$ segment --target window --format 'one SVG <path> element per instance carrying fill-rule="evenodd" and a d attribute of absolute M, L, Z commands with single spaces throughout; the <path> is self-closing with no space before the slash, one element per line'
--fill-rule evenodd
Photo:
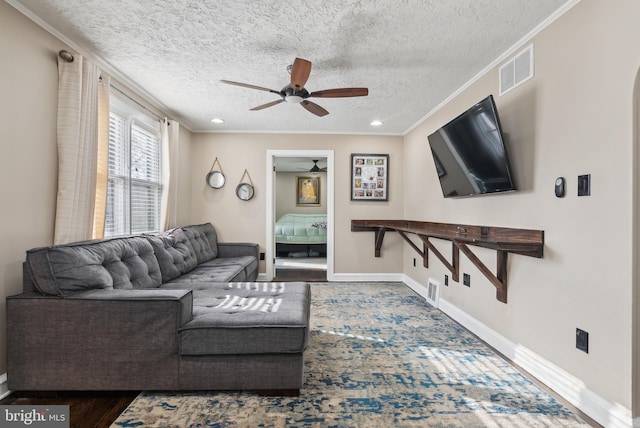
<path fill-rule="evenodd" d="M 109 158 L 107 204 L 105 227 L 105 237 L 160 231 L 162 183 L 161 178 L 161 149 L 159 123 L 112 95 L 109 123 Z"/>

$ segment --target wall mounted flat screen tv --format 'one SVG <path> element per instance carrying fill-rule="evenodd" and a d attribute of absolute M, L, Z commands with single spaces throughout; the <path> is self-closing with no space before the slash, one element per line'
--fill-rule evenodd
<path fill-rule="evenodd" d="M 479 195 L 516 190 L 497 112 L 493 96 L 489 96 L 482 100 L 429 136 L 428 139 L 444 197 L 457 197 Z"/>

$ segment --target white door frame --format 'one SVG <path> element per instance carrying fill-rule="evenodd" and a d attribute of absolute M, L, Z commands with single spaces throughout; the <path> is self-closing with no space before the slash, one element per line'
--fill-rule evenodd
<path fill-rule="evenodd" d="M 269 281 L 273 280 L 275 269 L 274 261 L 275 253 L 274 224 L 275 224 L 275 186 L 274 159 L 284 157 L 294 157 L 327 158 L 327 171 L 326 176 L 327 184 L 324 188 L 327 196 L 327 280 L 332 281 L 334 272 L 334 173 L 334 150 L 267 150 L 267 174 L 266 181 L 267 185 L 266 204 L 266 236 L 265 261 L 266 265 L 265 280 Z"/>

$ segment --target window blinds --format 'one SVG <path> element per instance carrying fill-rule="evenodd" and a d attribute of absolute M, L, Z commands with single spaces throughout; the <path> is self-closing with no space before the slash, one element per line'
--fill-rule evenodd
<path fill-rule="evenodd" d="M 161 153 L 159 132 L 142 122 L 112 109 L 110 115 L 109 138 L 109 171 L 105 236 L 115 236 L 156 231 L 160 230 L 160 205 L 162 189 L 161 174 Z"/>

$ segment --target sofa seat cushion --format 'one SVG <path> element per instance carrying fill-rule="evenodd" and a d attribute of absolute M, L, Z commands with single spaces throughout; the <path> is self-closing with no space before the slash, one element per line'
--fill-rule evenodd
<path fill-rule="evenodd" d="M 190 284 L 196 282 L 226 282 L 243 281 L 247 279 L 248 273 L 257 270 L 257 260 L 251 256 L 241 256 L 237 257 L 218 258 L 210 260 L 199 265 L 194 269 L 164 284 L 163 287 L 174 288 L 174 284 Z"/>
<path fill-rule="evenodd" d="M 308 343 L 310 306 L 310 286 L 305 282 L 275 283 L 262 283 L 258 282 L 246 283 L 237 282 L 224 284 L 201 283 L 192 285 L 194 299 L 193 308 L 193 319 L 179 330 L 180 355 L 218 355 L 280 353 L 299 353 L 304 351 Z"/>
<path fill-rule="evenodd" d="M 227 266 L 234 266 L 241 268 L 242 272 L 239 271 L 243 277 L 242 279 L 230 279 L 229 282 L 233 282 L 242 281 L 250 275 L 250 273 L 258 270 L 258 259 L 253 256 L 236 256 L 234 257 L 217 258 L 203 263 L 198 267 L 218 269 Z"/>

